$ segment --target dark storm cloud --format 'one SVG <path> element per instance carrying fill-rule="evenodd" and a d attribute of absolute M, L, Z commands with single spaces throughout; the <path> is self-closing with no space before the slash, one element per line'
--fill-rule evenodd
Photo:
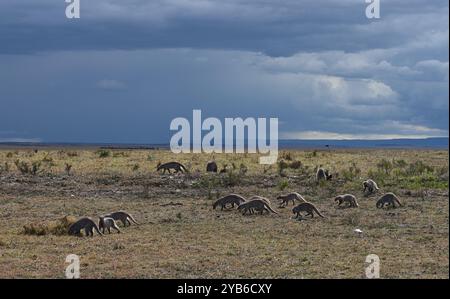
<path fill-rule="evenodd" d="M 365 16 L 366 3 L 361 0 L 334 1 L 316 0 L 303 1 L 291 0 L 279 1 L 239 0 L 183 0 L 179 1 L 161 0 L 111 0 L 81 1 L 81 18 L 76 20 L 67 20 L 64 13 L 65 5 L 64 1 L 47 0 L 35 1 L 18 0 L 0 3 L 0 53 L 31 53 L 37 51 L 87 49 L 132 49 L 155 48 L 176 48 L 183 47 L 245 50 L 265 53 L 271 55 L 288 55 L 303 51 L 314 51 L 333 50 L 356 51 L 374 48 L 385 48 L 403 44 L 420 32 L 435 30 L 446 17 L 444 13 L 448 8 L 448 1 L 382 1 L 382 14 L 383 22 L 368 20 Z"/>
<path fill-rule="evenodd" d="M 3 111 L 0 120 L 0 140 L 88 141 L 93 142 L 167 142 L 170 119 L 180 116 L 189 117 L 195 108 L 203 109 L 205 117 L 279 117 L 281 136 L 292 138 L 370 138 L 448 136 L 448 2 L 419 0 L 403 1 L 381 1 L 381 20 L 370 20 L 365 17 L 365 0 L 310 1 L 212 0 L 81 0 L 81 19 L 69 20 L 64 17 L 65 2 L 61 0 L 19 1 L 0 1 L 0 103 Z"/>

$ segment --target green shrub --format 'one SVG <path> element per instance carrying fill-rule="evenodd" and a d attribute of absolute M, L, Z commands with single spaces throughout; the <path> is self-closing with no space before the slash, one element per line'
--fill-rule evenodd
<path fill-rule="evenodd" d="M 280 191 L 284 191 L 289 185 L 289 184 L 288 180 L 281 180 L 278 184 L 278 188 Z"/>
<path fill-rule="evenodd" d="M 288 165 L 284 160 L 280 160 L 278 163 L 278 173 L 280 176 L 284 176 L 284 171 L 287 167 L 288 169 Z"/>
<path fill-rule="evenodd" d="M 409 166 L 407 170 L 407 174 L 410 175 L 421 175 L 427 172 L 433 172 L 434 170 L 434 168 L 425 164 L 421 161 L 416 161 L 416 162 L 409 164 Z"/>
<path fill-rule="evenodd" d="M 96 152 L 100 159 L 101 158 L 105 158 L 110 156 L 111 155 L 110 151 L 102 149 L 100 150 L 99 150 Z"/>
<path fill-rule="evenodd" d="M 6 173 L 9 172 L 10 168 L 9 164 L 10 163 L 6 162 L 5 161 L 4 166 L 0 165 L 0 174 L 4 172 Z"/>
<path fill-rule="evenodd" d="M 394 167 L 403 168 L 404 168 L 408 165 L 406 161 L 402 159 L 400 160 L 393 160 L 393 163 Z"/>
<path fill-rule="evenodd" d="M 54 220 L 39 222 L 27 224 L 23 226 L 23 230 L 24 234 L 31 235 L 50 235 L 48 234 L 55 235 L 65 235 L 68 233 L 68 229 L 71 224 L 75 223 L 77 219 L 73 216 L 67 216 Z"/>
<path fill-rule="evenodd" d="M 351 165 L 348 169 L 344 169 L 342 172 L 342 176 L 348 181 L 352 181 L 360 176 L 361 172 L 361 169 L 358 168 L 354 162 L 353 161 L 352 166 Z"/>
<path fill-rule="evenodd" d="M 67 156 L 70 157 L 77 157 L 78 155 L 79 154 L 75 151 L 69 151 L 71 152 L 67 152 Z"/>
<path fill-rule="evenodd" d="M 285 151 L 283 151 L 282 153 L 281 151 L 280 158 L 284 160 L 291 161 L 293 160 L 291 152 Z"/>
<path fill-rule="evenodd" d="M 294 169 L 298 169 L 302 167 L 302 162 L 297 160 L 298 161 L 294 161 L 289 164 L 289 168 Z"/>
<path fill-rule="evenodd" d="M 389 175 L 393 168 L 393 164 L 389 161 L 385 159 L 382 159 L 381 161 L 377 163 L 377 167 L 379 171 L 381 171 L 388 175 Z"/>
<path fill-rule="evenodd" d="M 30 174 L 35 175 L 42 171 L 40 171 L 41 163 L 40 161 L 35 161 L 31 163 L 31 165 L 27 162 L 17 160 L 16 159 L 15 164 L 17 168 L 21 174 Z"/>
<path fill-rule="evenodd" d="M 70 172 L 72 168 L 72 165 L 68 163 L 65 163 L 65 171 L 67 175 L 70 175 Z"/>

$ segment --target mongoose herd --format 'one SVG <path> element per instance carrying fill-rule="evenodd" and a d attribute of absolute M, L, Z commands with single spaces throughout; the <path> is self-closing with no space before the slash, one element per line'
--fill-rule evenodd
<path fill-rule="evenodd" d="M 95 231 L 102 236 L 106 230 L 111 234 L 111 228 L 121 233 L 116 221 L 120 221 L 124 227 L 131 225 L 131 223 L 138 224 L 138 222 L 129 214 L 123 211 L 118 211 L 106 215 L 100 216 L 98 224 L 88 217 L 83 217 L 69 227 L 68 234 L 79 236 L 81 235 L 81 230 L 84 230 L 86 236 L 93 236 Z M 238 194 L 230 194 L 217 199 L 213 204 L 213 209 L 220 207 L 220 210 L 237 208 L 244 215 L 251 215 L 257 212 L 262 215 L 264 212 L 278 214 L 278 212 L 272 208 L 270 200 L 261 196 L 253 196 L 247 199 Z M 314 204 L 306 200 L 303 196 L 296 192 L 292 192 L 287 194 L 280 195 L 276 198 L 280 201 L 279 208 L 287 207 L 291 201 L 293 205 L 292 213 L 296 216 L 293 219 L 304 220 L 307 215 L 313 218 L 315 214 L 324 219 L 325 217 Z M 388 192 L 381 196 L 376 203 L 376 208 L 390 207 L 395 208 L 402 205 L 399 199 L 394 193 Z M 334 201 L 338 203 L 337 207 L 358 208 L 359 206 L 356 197 L 351 194 L 344 194 L 334 197 Z M 171 169 L 176 173 L 180 172 L 183 173 L 188 171 L 185 166 L 178 162 L 172 161 L 164 164 L 158 163 L 157 170 L 171 173 Z M 363 184 L 363 193 L 368 194 L 374 193 L 380 190 L 376 182 L 371 179 L 367 179 Z M 329 171 L 319 166 L 316 172 L 316 181 L 327 180 L 332 180 L 332 175 Z M 206 171 L 217 173 L 218 168 L 216 162 L 210 160 L 207 164 Z M 301 212 L 307 213 L 302 217 Z"/>
<path fill-rule="evenodd" d="M 108 230 L 108 233 L 111 233 L 111 228 L 115 229 L 119 233 L 121 232 L 115 220 L 120 220 L 124 227 L 131 224 L 131 222 L 138 224 L 136 220 L 129 214 L 123 211 L 117 211 L 103 216 L 99 216 L 99 221 L 98 226 L 90 217 L 84 217 L 80 219 L 71 225 L 68 230 L 69 235 L 81 236 L 81 230 L 84 230 L 86 236 L 92 236 L 94 235 L 93 231 L 95 230 L 102 237 L 106 230 Z"/>

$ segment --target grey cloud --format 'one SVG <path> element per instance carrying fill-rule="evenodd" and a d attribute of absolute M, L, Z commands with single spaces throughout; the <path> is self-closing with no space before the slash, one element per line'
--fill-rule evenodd
<path fill-rule="evenodd" d="M 178 1 L 110 0 L 82 1 L 81 20 L 67 20 L 64 15 L 65 1 L 40 0 L 0 1 L 0 102 L 3 114 L 0 123 L 0 130 L 26 132 L 16 138 L 32 138 L 36 136 L 48 141 L 137 142 L 167 142 L 170 133 L 168 129 L 171 118 L 180 116 L 189 117 L 195 107 L 202 109 L 205 116 L 226 117 L 271 116 L 280 118 L 280 130 L 291 136 L 436 136 L 448 135 L 448 1 L 409 0 L 382 1 L 381 20 L 367 20 L 364 14 L 365 2 L 357 0 L 262 1 L 256 0 L 188 0 Z M 0 138 L 15 138 L 11 135 Z"/>
<path fill-rule="evenodd" d="M 138 49 L 161 48 L 203 48 L 246 50 L 265 53 L 269 55 L 290 55 L 303 51 L 320 51 L 329 50 L 358 51 L 376 48 L 392 47 L 404 44 L 412 40 L 418 32 L 429 34 L 437 30 L 447 30 L 441 26 L 448 21 L 448 3 L 444 1 L 408 1 L 407 5 L 402 1 L 390 1 L 382 3 L 382 21 L 368 20 L 365 16 L 366 5 L 363 1 L 321 0 L 298 1 L 294 0 L 272 1 L 244 0 L 187 0 L 181 1 L 159 0 L 150 1 L 142 0 L 110 0 L 82 1 L 82 17 L 78 20 L 68 20 L 64 17 L 64 1 L 43 0 L 39 1 L 23 0 L 0 4 L 0 53 L 32 53 L 38 51 L 82 49 Z"/>

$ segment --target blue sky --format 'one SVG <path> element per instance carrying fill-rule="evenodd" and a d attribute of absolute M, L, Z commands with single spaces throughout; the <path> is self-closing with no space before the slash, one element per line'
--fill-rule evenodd
<path fill-rule="evenodd" d="M 68 20 L 65 16 L 65 2 L 61 0 L 11 0 L 0 2 L 0 141 L 95 142 L 133 142 L 140 143 L 167 142 L 172 134 L 169 130 L 170 121 L 177 117 L 191 117 L 193 109 L 201 109 L 204 117 L 279 117 L 281 138 L 367 138 L 371 139 L 409 137 L 448 136 L 449 50 L 449 16 L 448 1 L 407 0 L 381 0 L 381 19 L 366 19 L 364 0 L 151 0 L 81 0 L 81 18 Z"/>

